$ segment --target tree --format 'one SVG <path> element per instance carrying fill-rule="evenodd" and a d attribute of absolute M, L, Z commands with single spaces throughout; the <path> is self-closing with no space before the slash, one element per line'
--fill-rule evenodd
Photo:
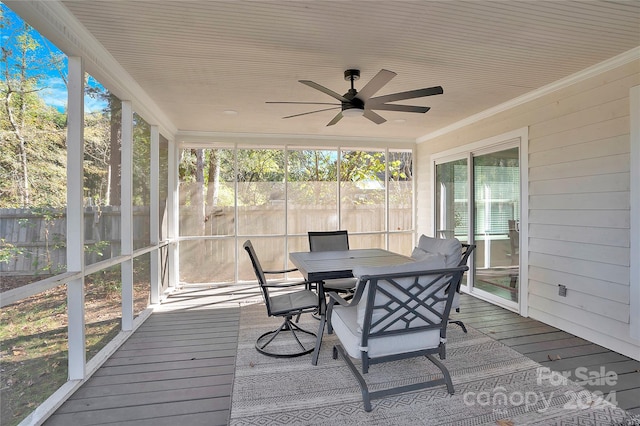
<path fill-rule="evenodd" d="M 84 190 L 86 198 L 90 198 L 95 205 L 103 205 L 107 204 L 110 185 L 110 159 L 111 155 L 109 135 L 110 125 L 108 116 L 102 112 L 85 113 L 84 148 Z"/>
<path fill-rule="evenodd" d="M 100 145 L 109 144 L 100 150 L 106 149 L 107 157 L 107 163 L 99 162 L 95 164 L 96 170 L 106 170 L 106 187 L 95 188 L 91 187 L 85 187 L 89 197 L 99 200 L 102 205 L 121 205 L 121 199 L 121 108 L 122 104 L 119 98 L 98 84 L 87 84 L 84 89 L 87 96 L 104 102 L 106 106 L 102 111 L 93 113 L 101 116 L 99 123 L 101 127 L 106 125 L 109 131 L 100 130 L 102 140 L 91 140 L 86 137 L 88 122 L 85 118 L 85 143 L 90 142 L 97 146 L 89 147 L 89 151 Z M 85 160 L 91 164 L 91 159 L 86 156 L 87 149 L 85 146 Z M 85 180 L 88 170 L 87 163 L 85 163 Z"/>
<path fill-rule="evenodd" d="M 0 83 L 0 95 L 2 102 L 0 113 L 0 123 L 2 135 L 0 149 L 0 193 L 2 205 L 6 207 L 55 206 L 63 206 L 66 202 L 66 169 L 65 138 L 66 116 L 54 108 L 47 106 L 40 96 L 45 84 L 47 72 L 60 69 L 62 57 L 50 53 L 43 55 L 41 47 L 34 35 L 34 30 L 26 24 L 15 24 L 2 8 L 0 23 L 3 34 L 8 34 L 2 40 L 0 63 L 3 77 Z"/>
<path fill-rule="evenodd" d="M 122 102 L 114 95 L 107 92 L 108 104 L 108 111 L 110 119 L 110 151 L 109 174 L 109 189 L 106 201 L 107 205 L 121 205 L 121 134 Z"/>

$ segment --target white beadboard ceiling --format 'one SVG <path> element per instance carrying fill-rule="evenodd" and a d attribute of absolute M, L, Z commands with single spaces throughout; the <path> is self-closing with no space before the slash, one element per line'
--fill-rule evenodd
<path fill-rule="evenodd" d="M 137 82 L 179 131 L 343 136 L 413 140 L 609 59 L 640 45 L 640 1 L 628 1 L 276 1 L 122 1 L 74 0 L 62 2 Z M 362 117 L 342 119 L 336 126 L 326 127 L 337 111 L 329 111 L 288 119 L 281 117 L 322 108 L 304 105 L 272 105 L 265 101 L 333 102 L 330 97 L 298 82 L 301 78 L 311 80 L 342 94 L 350 87 L 342 73 L 349 68 L 360 68 L 362 76 L 355 86 L 358 90 L 382 68 L 398 73 L 377 95 L 441 85 L 445 94 L 398 103 L 429 106 L 433 109 L 425 114 L 379 111 L 388 121 L 378 126 Z M 226 110 L 238 111 L 237 115 L 224 114 Z"/>

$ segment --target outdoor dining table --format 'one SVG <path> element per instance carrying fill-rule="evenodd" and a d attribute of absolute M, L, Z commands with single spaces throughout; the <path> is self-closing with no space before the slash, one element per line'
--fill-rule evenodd
<path fill-rule="evenodd" d="M 289 258 L 294 265 L 302 274 L 307 281 L 316 282 L 331 279 L 346 278 L 353 277 L 352 271 L 354 267 L 361 266 L 389 266 L 402 264 L 414 261 L 411 257 L 406 256 L 383 249 L 374 248 L 370 249 L 354 249 L 343 251 L 293 252 L 289 254 Z"/>
<path fill-rule="evenodd" d="M 375 249 L 354 249 L 343 251 L 291 252 L 288 257 L 294 265 L 302 274 L 307 281 L 318 283 L 320 324 L 318 329 L 316 346 L 312 356 L 312 365 L 317 365 L 318 356 L 324 328 L 324 317 L 326 309 L 324 293 L 322 282 L 326 280 L 353 277 L 352 269 L 359 266 L 392 266 L 415 261 L 410 257 L 386 250 L 374 248 Z"/>

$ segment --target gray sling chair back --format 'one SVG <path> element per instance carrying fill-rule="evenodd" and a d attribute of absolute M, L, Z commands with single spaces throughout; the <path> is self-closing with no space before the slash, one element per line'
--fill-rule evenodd
<path fill-rule="evenodd" d="M 257 351 L 265 355 L 275 357 L 296 357 L 311 353 L 314 349 L 313 344 L 315 340 L 308 339 L 307 346 L 301 340 L 298 334 L 305 334 L 317 337 L 314 333 L 303 329 L 292 322 L 292 318 L 303 313 L 318 311 L 319 303 L 319 298 L 316 293 L 305 288 L 310 283 L 306 281 L 277 283 L 269 283 L 266 278 L 267 275 L 282 274 L 295 271 L 298 269 L 276 270 L 263 270 L 250 240 L 246 240 L 243 246 L 249 256 L 260 287 L 269 317 L 283 317 L 283 322 L 279 328 L 262 334 L 257 340 L 255 346 Z M 274 342 L 278 336 L 288 335 L 293 336 L 295 350 L 287 350 L 290 345 L 282 344 L 277 344 L 268 349 L 267 346 Z M 273 295 L 271 290 L 292 288 L 301 286 L 300 290 Z"/>
<path fill-rule="evenodd" d="M 457 288 L 466 267 L 445 268 L 444 255 L 434 254 L 425 259 L 391 267 L 354 268 L 354 273 L 359 279 L 354 296 L 349 303 L 334 292 L 329 293 L 330 299 L 327 312 L 328 333 L 335 332 L 340 342 L 333 347 L 333 358 L 337 359 L 339 355 L 343 358 L 360 385 L 365 411 L 372 411 L 371 400 L 445 384 L 449 393 L 453 394 L 454 390 L 450 375 L 445 365 L 432 355 L 438 354 L 440 359 L 445 359 L 446 329 L 454 295 L 448 288 Z M 422 382 L 418 382 L 370 392 L 364 377 L 371 365 L 381 363 L 424 356 L 442 371 L 443 378 Z M 362 375 L 358 370 L 351 358 L 361 359 Z"/>
<path fill-rule="evenodd" d="M 308 235 L 310 251 L 344 251 L 349 250 L 348 231 L 344 230 L 336 231 L 309 231 Z M 355 278 L 343 278 L 339 279 L 332 279 L 323 281 L 323 288 L 325 292 L 332 291 L 349 293 L 354 289 L 357 281 Z"/>

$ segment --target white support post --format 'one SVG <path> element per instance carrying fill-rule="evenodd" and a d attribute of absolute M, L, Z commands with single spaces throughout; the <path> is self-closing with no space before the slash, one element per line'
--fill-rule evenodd
<path fill-rule="evenodd" d="M 133 329 L 133 260 L 131 256 L 133 252 L 133 198 L 132 194 L 133 166 L 133 111 L 131 101 L 122 101 L 122 128 L 121 135 L 122 139 L 121 150 L 121 233 L 122 255 L 129 256 L 129 259 L 124 261 L 121 265 L 122 291 L 122 331 L 129 331 Z"/>
<path fill-rule="evenodd" d="M 169 274 L 169 287 L 176 288 L 179 281 L 179 248 L 176 240 L 179 234 L 178 225 L 178 204 L 179 200 L 178 193 L 178 184 L 179 150 L 175 141 L 169 141 L 168 152 L 168 171 L 169 169 L 167 202 L 168 206 L 167 212 L 168 218 L 168 237 L 170 241 L 168 248 Z"/>
<path fill-rule="evenodd" d="M 390 155 L 388 147 L 384 151 L 385 159 L 385 183 L 384 181 L 385 189 L 385 204 L 384 215 L 385 247 L 388 251 L 390 248 L 390 219 L 389 215 L 390 201 L 389 199 L 390 195 L 390 180 L 389 161 Z"/>
<path fill-rule="evenodd" d="M 630 213 L 630 257 L 631 261 L 630 268 L 630 337 L 640 342 L 640 264 L 637 260 L 640 256 L 640 112 L 640 86 L 635 86 L 630 89 Z"/>
<path fill-rule="evenodd" d="M 161 275 L 160 270 L 160 251 L 157 247 L 160 238 L 159 233 L 159 169 L 160 165 L 159 160 L 159 127 L 152 124 L 150 138 L 150 229 L 150 239 L 151 245 L 156 246 L 156 249 L 150 253 L 150 300 L 151 304 L 156 304 L 160 302 L 160 292 L 161 284 L 160 279 Z"/>
<path fill-rule="evenodd" d="M 67 271 L 84 271 L 84 240 L 83 181 L 84 125 L 84 65 L 81 57 L 68 57 L 68 105 L 67 128 L 67 230 L 66 241 Z M 85 378 L 86 359 L 84 293 L 84 277 L 67 282 L 68 335 L 68 371 L 70 380 L 81 380 Z"/>

